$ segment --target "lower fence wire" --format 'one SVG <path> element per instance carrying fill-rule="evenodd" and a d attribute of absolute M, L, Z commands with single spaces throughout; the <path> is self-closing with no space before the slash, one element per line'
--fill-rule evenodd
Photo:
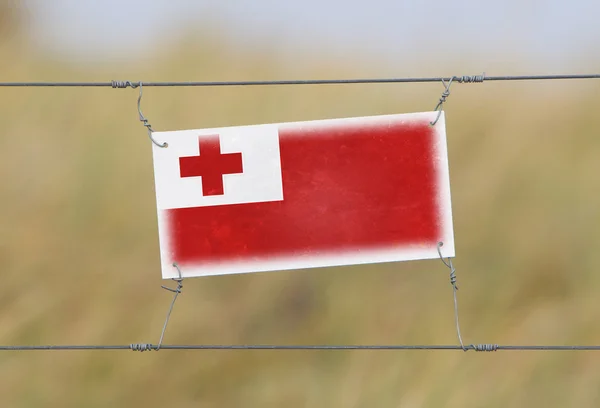
<path fill-rule="evenodd" d="M 47 351 L 52 350 L 56 351 L 93 350 L 127 350 L 143 352 L 148 351 L 171 350 L 451 350 L 484 352 L 507 351 L 600 351 L 600 345 L 509 345 L 487 344 L 474 344 L 464 345 L 459 327 L 457 293 L 458 287 L 455 269 L 450 258 L 445 261 L 440 250 L 444 243 L 439 242 L 438 251 L 441 260 L 450 270 L 450 282 L 453 288 L 454 302 L 454 311 L 456 328 L 459 345 L 209 345 L 205 344 L 187 345 L 166 345 L 162 343 L 172 310 L 176 300 L 182 289 L 182 274 L 177 264 L 172 265 L 178 270 L 178 278 L 172 279 L 178 283 L 177 289 L 165 288 L 175 294 L 168 311 L 158 344 L 142 343 L 135 343 L 124 345 L 0 345 L 0 351 Z"/>
<path fill-rule="evenodd" d="M 507 345 L 473 344 L 464 346 L 456 345 L 166 345 L 160 345 L 160 350 L 453 350 L 457 351 L 470 350 L 483 352 L 498 351 L 600 351 L 600 345 L 563 345 Z M 6 346 L 0 346 L 0 351 L 14 351 L 81 350 L 121 350 L 144 351 L 159 350 L 158 345 L 143 344 L 117 345 L 40 345 L 28 346 L 24 345 Z"/>

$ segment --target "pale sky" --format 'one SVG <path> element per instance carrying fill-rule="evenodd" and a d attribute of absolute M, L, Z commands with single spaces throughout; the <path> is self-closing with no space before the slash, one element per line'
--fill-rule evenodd
<path fill-rule="evenodd" d="M 512 0 L 500 2 L 456 0 L 451 1 L 425 0 L 367 0 L 300 0 L 294 1 L 266 0 L 25 0 L 33 16 L 32 32 L 39 45 L 81 58 L 109 58 L 115 54 L 135 56 L 136 51 L 144 51 L 156 44 L 156 39 L 166 39 L 178 33 L 184 25 L 202 27 L 208 23 L 216 24 L 228 32 L 229 36 L 247 48 L 264 41 L 272 42 L 293 60 L 294 51 L 317 48 L 340 54 L 367 50 L 385 55 L 400 65 L 406 60 L 424 59 L 438 61 L 466 52 L 480 61 L 481 68 L 498 66 L 508 51 L 537 71 L 550 72 L 563 72 L 571 70 L 590 72 L 595 70 L 583 64 L 586 51 L 595 51 L 600 40 L 600 0 L 571 0 L 567 2 L 558 0 Z"/>

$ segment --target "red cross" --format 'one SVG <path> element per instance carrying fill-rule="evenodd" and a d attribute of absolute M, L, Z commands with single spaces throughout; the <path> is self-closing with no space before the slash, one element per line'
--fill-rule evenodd
<path fill-rule="evenodd" d="M 219 195 L 224 195 L 223 174 L 236 174 L 243 173 L 242 157 L 242 153 L 233 153 L 221 154 L 219 135 L 211 135 L 207 136 L 199 137 L 199 142 L 200 156 L 179 157 L 180 177 L 202 177 L 202 190 L 204 196 Z"/>

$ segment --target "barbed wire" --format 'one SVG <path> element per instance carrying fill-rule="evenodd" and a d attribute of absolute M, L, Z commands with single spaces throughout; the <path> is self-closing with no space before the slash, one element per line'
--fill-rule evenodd
<path fill-rule="evenodd" d="M 416 83 L 439 82 L 478 83 L 486 81 L 514 81 L 537 80 L 558 80 L 581 79 L 600 79 L 600 74 L 564 74 L 542 75 L 516 75 L 488 76 L 482 75 L 449 76 L 443 77 L 412 77 L 378 78 L 332 79 L 281 80 L 258 80 L 236 81 L 176 81 L 154 82 L 132 81 L 86 82 L 0 82 L 0 87 L 88 87 L 135 88 L 139 86 L 152 87 L 202 87 L 225 86 L 257 86 L 280 85 L 311 85 L 334 84 L 366 84 L 389 83 Z"/>

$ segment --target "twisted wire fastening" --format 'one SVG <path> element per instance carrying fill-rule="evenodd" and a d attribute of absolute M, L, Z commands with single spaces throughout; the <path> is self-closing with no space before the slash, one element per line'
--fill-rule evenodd
<path fill-rule="evenodd" d="M 445 261 L 443 257 L 440 249 L 443 245 L 443 242 L 439 242 L 437 246 L 438 253 L 444 265 L 450 269 L 450 282 L 453 288 L 454 305 L 455 321 L 458 339 L 459 339 L 460 346 L 465 352 L 471 349 L 475 351 L 482 352 L 486 352 L 497 351 L 499 347 L 497 344 L 472 344 L 468 346 L 464 346 L 462 338 L 460 331 L 458 307 L 457 296 L 458 286 L 457 284 L 456 271 L 454 267 L 450 258 L 447 258 L 448 262 Z"/>
<path fill-rule="evenodd" d="M 436 119 L 432 122 L 429 123 L 433 126 L 438 122 L 442 112 L 442 107 L 446 100 L 450 94 L 450 87 L 455 77 L 452 77 L 448 83 L 447 82 L 447 85 L 443 78 L 441 81 L 445 88 L 439 100 L 439 101 L 434 110 L 438 112 Z"/>
<path fill-rule="evenodd" d="M 481 352 L 488 352 L 497 351 L 498 349 L 498 345 L 496 344 L 481 344 L 473 345 L 473 344 L 469 347 L 476 351 Z"/>
<path fill-rule="evenodd" d="M 443 105 L 446 101 L 450 94 L 450 87 L 453 81 L 460 83 L 482 83 L 485 79 L 485 72 L 481 75 L 477 75 L 471 76 L 466 75 L 462 76 L 454 76 L 450 78 L 448 83 L 446 84 L 445 80 L 442 77 L 441 81 L 445 88 L 434 110 L 438 112 L 436 119 L 432 122 L 429 123 L 433 126 L 437 123 L 441 115 Z"/>
<path fill-rule="evenodd" d="M 134 88 L 134 89 L 141 85 L 138 84 L 140 83 L 136 83 L 129 81 L 116 81 L 114 80 L 110 83 L 112 84 L 112 88 L 118 88 L 123 89 L 129 87 Z"/>
<path fill-rule="evenodd" d="M 164 289 L 175 293 L 172 301 L 167 315 L 165 321 L 160 338 L 159 342 L 156 348 L 157 351 L 160 350 L 169 320 L 176 300 L 178 296 L 181 292 L 183 287 L 182 283 L 183 279 L 181 271 L 177 263 L 173 263 L 173 267 L 177 269 L 179 278 L 171 279 L 177 282 L 177 286 L 174 290 L 165 286 L 160 286 Z"/>
<path fill-rule="evenodd" d="M 168 147 L 167 143 L 160 144 L 153 138 L 152 133 L 153 131 L 151 127 L 150 123 L 148 123 L 148 119 L 145 118 L 141 110 L 141 102 L 143 90 L 142 87 L 142 82 L 141 83 L 140 81 L 138 85 L 140 89 L 137 104 L 139 116 L 139 119 L 147 129 L 149 138 L 156 146 L 163 148 Z"/>
<path fill-rule="evenodd" d="M 455 268 L 454 267 L 450 258 L 448 258 L 448 262 L 445 261 L 443 257 L 440 249 L 443 245 L 443 242 L 439 242 L 437 246 L 438 253 L 442 261 L 450 270 L 450 282 L 453 288 L 454 308 L 455 322 L 457 333 L 458 338 L 460 345 L 464 351 L 469 350 L 464 346 L 460 330 L 458 309 L 457 294 L 458 288 Z"/>
<path fill-rule="evenodd" d="M 452 264 L 451 260 L 449 260 L 449 264 L 445 264 L 449 267 L 450 271 L 450 282 L 454 289 L 457 290 L 459 289 L 457 283 L 456 271 L 453 265 Z"/>
<path fill-rule="evenodd" d="M 155 349 L 152 344 L 142 343 L 133 343 L 135 344 L 130 344 L 130 349 L 133 351 L 139 351 L 141 352 L 154 350 Z"/>
<path fill-rule="evenodd" d="M 454 78 L 456 82 L 463 83 L 480 83 L 484 81 L 485 79 L 485 73 L 481 74 L 483 75 L 466 76 L 456 77 Z"/>

